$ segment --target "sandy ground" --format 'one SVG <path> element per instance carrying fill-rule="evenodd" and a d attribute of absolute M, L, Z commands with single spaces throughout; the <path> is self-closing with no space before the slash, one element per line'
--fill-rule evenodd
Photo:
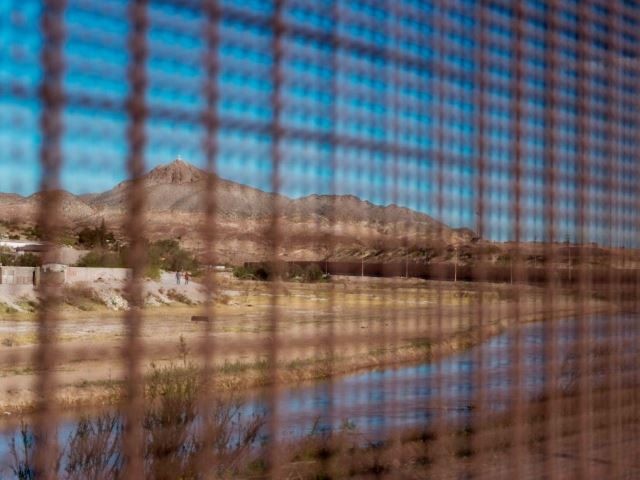
<path fill-rule="evenodd" d="M 220 389 L 248 388 L 265 383 L 271 374 L 283 382 L 296 382 L 404 362 L 420 362 L 456 351 L 483 340 L 517 321 L 540 320 L 571 315 L 578 308 L 572 297 L 559 295 L 550 306 L 542 289 L 517 286 L 521 301 L 516 302 L 516 287 L 505 285 L 436 283 L 413 279 L 334 278 L 332 282 L 314 284 L 288 283 L 277 284 L 236 280 L 227 275 L 219 277 L 211 323 L 193 322 L 190 317 L 203 314 L 204 295 L 200 284 L 175 285 L 175 275 L 165 274 L 160 281 L 147 284 L 147 293 L 159 299 L 158 304 L 144 309 L 140 348 L 136 350 L 138 363 L 146 372 L 154 365 L 202 361 L 201 351 L 207 350 L 217 368 L 214 383 Z M 126 377 L 123 349 L 127 333 L 124 311 L 79 303 L 80 308 L 67 304 L 60 313 L 55 332 L 56 361 L 52 366 L 59 400 L 66 407 L 112 401 L 113 387 Z M 38 349 L 38 324 L 34 313 L 19 312 L 0 316 L 0 409 L 8 415 L 29 408 L 35 398 L 34 389 L 38 375 L 33 362 Z M 93 288 L 115 295 L 121 286 L 97 284 Z M 581 304 L 586 309 L 605 309 L 606 305 L 594 301 Z"/>

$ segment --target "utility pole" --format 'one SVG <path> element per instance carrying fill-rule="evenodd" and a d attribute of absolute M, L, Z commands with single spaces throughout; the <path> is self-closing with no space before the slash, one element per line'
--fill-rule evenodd
<path fill-rule="evenodd" d="M 571 285 L 572 281 L 572 258 L 571 245 L 570 236 L 568 233 L 565 238 L 565 242 L 568 253 L 568 275 L 569 285 Z"/>
<path fill-rule="evenodd" d="M 510 284 L 513 285 L 513 252 L 510 256 Z"/>
<path fill-rule="evenodd" d="M 455 252 L 454 259 L 454 283 L 458 282 L 457 281 L 457 275 L 458 255 L 458 246 L 454 247 L 454 254 Z"/>
<path fill-rule="evenodd" d="M 408 254 L 405 254 L 405 278 L 408 278 Z"/>
<path fill-rule="evenodd" d="M 569 285 L 573 284 L 572 283 L 572 256 L 571 245 L 568 246 L 569 256 Z"/>

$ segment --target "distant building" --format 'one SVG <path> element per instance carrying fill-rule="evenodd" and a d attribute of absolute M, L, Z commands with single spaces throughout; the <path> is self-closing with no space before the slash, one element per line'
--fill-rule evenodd
<path fill-rule="evenodd" d="M 41 253 L 45 250 L 46 246 L 44 242 L 29 240 L 14 240 L 0 239 L 0 247 L 8 248 L 17 253 Z"/>

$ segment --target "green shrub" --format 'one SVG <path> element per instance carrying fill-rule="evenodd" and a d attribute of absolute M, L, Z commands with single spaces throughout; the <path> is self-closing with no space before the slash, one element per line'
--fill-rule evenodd
<path fill-rule="evenodd" d="M 0 253 L 0 264 L 7 266 L 14 266 L 33 267 L 40 266 L 41 262 L 40 256 L 30 253 L 26 253 L 19 255 L 12 253 Z"/>
<path fill-rule="evenodd" d="M 173 289 L 170 289 L 166 294 L 167 298 L 168 298 L 176 302 L 182 303 L 186 305 L 194 305 L 194 302 L 188 297 L 182 293 L 177 291 Z"/>
<path fill-rule="evenodd" d="M 39 227 L 40 226 L 34 225 L 36 226 L 29 227 L 24 230 L 24 234 L 28 239 L 33 240 L 41 240 L 42 238 L 42 233 Z"/>
<path fill-rule="evenodd" d="M 146 276 L 147 277 L 152 280 L 159 281 L 161 277 L 161 268 L 157 265 L 148 265 L 145 272 Z"/>
<path fill-rule="evenodd" d="M 148 266 L 155 267 L 167 271 L 188 271 L 195 275 L 199 274 L 200 266 L 195 256 L 188 251 L 181 248 L 178 240 L 159 240 L 148 245 Z"/>
<path fill-rule="evenodd" d="M 17 266 L 32 267 L 41 266 L 41 257 L 37 255 L 30 253 L 26 253 L 17 256 L 16 263 Z"/>
<path fill-rule="evenodd" d="M 306 282 L 317 282 L 323 279 L 323 272 L 320 267 L 316 264 L 310 264 L 304 269 L 303 274 L 303 280 Z"/>
<path fill-rule="evenodd" d="M 125 264 L 123 252 L 113 252 L 101 248 L 92 250 L 78 261 L 77 266 L 82 267 L 120 268 L 125 266 Z"/>
<path fill-rule="evenodd" d="M 107 230 L 104 220 L 103 219 L 99 227 L 93 228 L 87 227 L 82 229 L 77 236 L 77 240 L 79 245 L 90 248 L 100 248 L 105 249 L 111 246 L 116 246 L 116 240 L 114 234 Z"/>
<path fill-rule="evenodd" d="M 233 271 L 234 276 L 239 279 L 247 279 L 264 281 L 271 280 L 278 277 L 288 280 L 297 280 L 305 282 L 314 282 L 321 281 L 324 277 L 324 273 L 318 264 L 310 264 L 304 267 L 294 263 L 288 264 L 283 263 L 277 264 L 265 262 L 265 263 L 252 264 L 235 267 Z"/>
<path fill-rule="evenodd" d="M 290 264 L 288 270 L 288 275 L 289 279 L 297 279 L 304 280 L 305 274 L 305 269 L 299 265 L 297 264 Z"/>
<path fill-rule="evenodd" d="M 147 243 L 147 267 L 146 276 L 157 281 L 160 277 L 161 270 L 170 271 L 189 271 L 195 276 L 199 274 L 200 267 L 196 258 L 189 252 L 181 248 L 176 240 L 161 240 L 151 243 Z M 118 246 L 116 251 L 99 246 L 93 249 L 76 264 L 81 267 L 92 267 L 113 268 L 126 267 L 129 249 L 125 246 Z"/>
<path fill-rule="evenodd" d="M 244 266 L 238 266 L 233 268 L 233 276 L 239 279 L 253 279 L 253 270 Z"/>
<path fill-rule="evenodd" d="M 15 255 L 10 253 L 0 253 L 0 264 L 2 265 L 9 266 L 13 266 L 15 259 Z"/>
<path fill-rule="evenodd" d="M 267 264 L 258 264 L 256 265 L 251 265 L 235 267 L 233 272 L 235 277 L 241 279 L 248 279 L 265 281 L 271 279 L 273 276 L 273 272 L 271 267 Z"/>

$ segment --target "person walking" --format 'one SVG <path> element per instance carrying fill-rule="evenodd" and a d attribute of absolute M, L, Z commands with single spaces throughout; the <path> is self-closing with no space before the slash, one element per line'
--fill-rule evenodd
<path fill-rule="evenodd" d="M 180 271 L 176 271 L 176 284 L 179 285 L 180 285 L 181 275 Z"/>
<path fill-rule="evenodd" d="M 184 276 L 185 280 L 185 285 L 188 285 L 189 283 L 190 277 L 190 273 L 187 271 Z"/>

